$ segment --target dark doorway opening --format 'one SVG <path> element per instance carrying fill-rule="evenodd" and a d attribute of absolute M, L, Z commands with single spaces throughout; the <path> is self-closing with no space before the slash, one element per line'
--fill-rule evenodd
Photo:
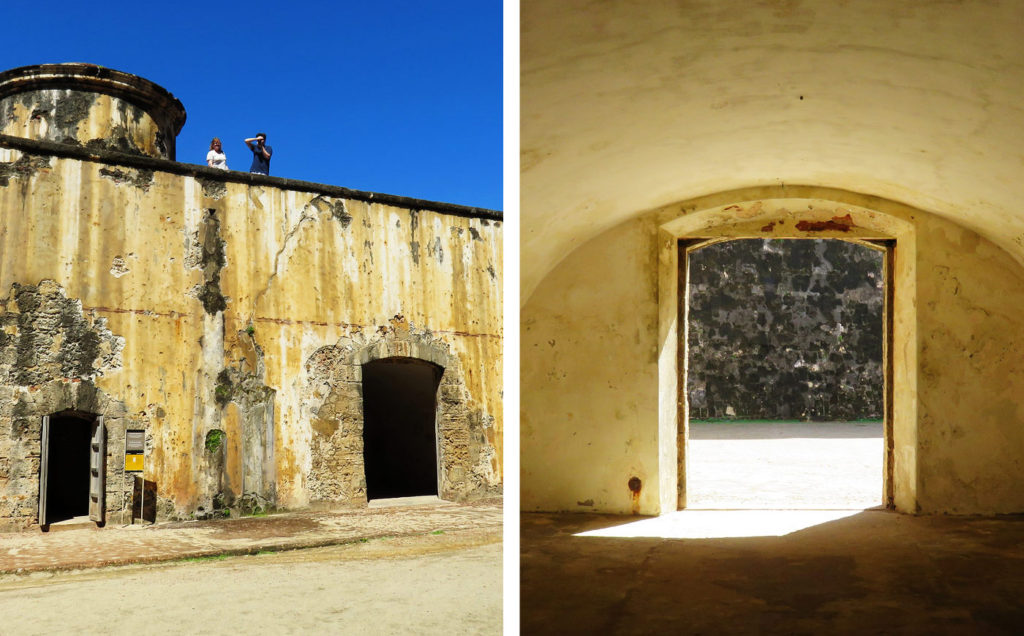
<path fill-rule="evenodd" d="M 91 439 L 93 431 L 93 420 L 75 415 L 62 414 L 50 416 L 46 484 L 46 524 L 58 522 L 90 514 L 90 475 Z"/>
<path fill-rule="evenodd" d="M 368 499 L 438 495 L 438 459 L 436 433 L 436 396 L 443 369 L 437 365 L 419 359 L 394 357 L 373 361 L 362 366 L 364 417 L 364 463 Z"/>

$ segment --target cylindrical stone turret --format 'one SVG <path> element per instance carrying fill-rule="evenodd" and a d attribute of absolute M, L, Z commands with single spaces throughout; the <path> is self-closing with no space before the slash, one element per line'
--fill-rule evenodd
<path fill-rule="evenodd" d="M 24 66 L 0 73 L 0 133 L 9 135 L 175 160 L 175 140 L 186 119 L 185 109 L 179 100 L 162 87 L 135 75 L 91 64 L 70 63 Z"/>

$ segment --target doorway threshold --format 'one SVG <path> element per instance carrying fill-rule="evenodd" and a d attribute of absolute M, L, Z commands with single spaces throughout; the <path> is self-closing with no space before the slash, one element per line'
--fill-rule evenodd
<path fill-rule="evenodd" d="M 416 496 L 389 498 L 374 499 L 368 501 L 368 508 L 379 508 L 400 507 L 424 505 L 455 505 L 454 503 L 446 501 L 435 495 L 426 495 L 424 496 Z"/>
<path fill-rule="evenodd" d="M 97 526 L 95 522 L 90 519 L 89 515 L 82 515 L 59 521 L 50 523 L 49 528 L 50 532 L 66 530 L 91 528 L 95 529 Z"/>

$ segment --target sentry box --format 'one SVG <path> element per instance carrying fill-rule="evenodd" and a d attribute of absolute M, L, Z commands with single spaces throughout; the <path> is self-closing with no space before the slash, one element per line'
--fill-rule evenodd
<path fill-rule="evenodd" d="M 145 431 L 141 430 L 127 430 L 125 438 L 125 472 L 140 472 L 144 470 Z"/>

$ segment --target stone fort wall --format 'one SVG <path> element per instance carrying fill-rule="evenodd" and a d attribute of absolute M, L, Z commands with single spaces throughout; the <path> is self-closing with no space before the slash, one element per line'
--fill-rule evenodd
<path fill-rule="evenodd" d="M 366 495 L 358 463 L 361 416 L 359 356 L 425 356 L 444 367 L 438 399 L 440 496 L 457 501 L 499 494 L 502 480 L 501 321 L 502 218 L 499 212 L 177 163 L 158 156 L 133 155 L 101 147 L 0 135 L 0 528 L 22 528 L 38 523 L 40 424 L 42 416 L 63 411 L 103 416 L 106 429 L 106 518 L 121 519 L 139 485 L 123 464 L 125 430 L 144 429 L 146 442 L 145 486 L 157 519 L 202 517 L 228 507 L 272 505 L 282 507 L 365 505 Z"/>
<path fill-rule="evenodd" d="M 883 252 L 839 240 L 748 239 L 717 243 L 689 252 L 688 391 L 691 418 L 721 418 L 827 420 L 881 419 L 883 412 L 882 342 L 883 334 Z"/>

